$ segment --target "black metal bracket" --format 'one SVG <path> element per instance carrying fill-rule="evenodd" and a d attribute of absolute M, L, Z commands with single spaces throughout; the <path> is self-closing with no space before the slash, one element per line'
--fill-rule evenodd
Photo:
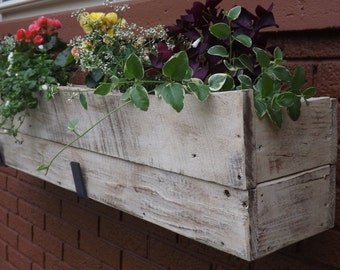
<path fill-rule="evenodd" d="M 76 162 L 72 161 L 70 164 L 71 166 L 73 177 L 77 193 L 80 198 L 88 199 L 87 192 L 84 180 L 82 176 L 80 165 L 78 162 Z"/>
<path fill-rule="evenodd" d="M 6 166 L 6 165 L 3 158 L 2 151 L 0 153 L 0 166 Z"/>

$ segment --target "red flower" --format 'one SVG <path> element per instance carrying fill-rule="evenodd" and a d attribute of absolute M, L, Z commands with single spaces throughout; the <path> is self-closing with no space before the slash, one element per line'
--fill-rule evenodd
<path fill-rule="evenodd" d="M 60 29 L 62 25 L 61 24 L 60 20 L 56 19 L 52 19 L 52 24 L 56 29 Z"/>
<path fill-rule="evenodd" d="M 46 16 L 43 16 L 39 17 L 37 21 L 37 25 L 41 28 L 46 28 L 48 24 L 48 18 L 44 17 Z"/>
<path fill-rule="evenodd" d="M 40 35 L 38 35 L 34 37 L 33 42 L 36 46 L 37 45 L 44 43 L 44 38 Z"/>
<path fill-rule="evenodd" d="M 33 22 L 30 26 L 29 24 L 28 31 L 29 31 L 34 35 L 36 35 L 39 31 L 40 29 L 38 25 L 34 23 Z"/>
<path fill-rule="evenodd" d="M 20 29 L 18 30 L 17 31 L 15 37 L 16 40 L 20 42 L 22 42 L 26 40 L 26 30 L 24 29 Z"/>

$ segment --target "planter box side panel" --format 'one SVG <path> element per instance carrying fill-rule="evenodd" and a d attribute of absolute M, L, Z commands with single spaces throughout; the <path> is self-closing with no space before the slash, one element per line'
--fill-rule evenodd
<path fill-rule="evenodd" d="M 70 190 L 75 190 L 71 169 L 70 162 L 75 160 L 80 163 L 86 184 L 87 192 L 90 198 L 118 209 L 195 240 L 244 259 L 250 259 L 249 234 L 249 216 L 248 209 L 249 201 L 248 192 L 193 178 L 108 156 L 81 149 L 71 147 L 59 158 L 46 176 L 36 171 L 35 162 L 41 158 L 43 152 L 46 159 L 51 158 L 53 154 L 59 150 L 62 145 L 52 142 L 24 135 L 26 147 L 16 144 L 9 145 L 8 141 L 2 140 L 2 145 L 7 164 L 18 169 Z"/>
<path fill-rule="evenodd" d="M 162 100 L 154 96 L 150 96 L 150 107 L 147 112 L 143 112 L 129 105 L 115 113 L 74 145 L 77 147 L 156 168 L 246 190 L 247 184 L 245 156 L 244 112 L 251 109 L 243 107 L 250 105 L 244 102 L 251 93 L 247 91 L 231 91 L 212 95 L 204 102 L 199 102 L 193 95 L 186 95 L 183 112 L 178 113 Z M 80 122 L 79 131 L 84 130 L 101 118 L 104 113 L 122 104 L 119 95 L 110 95 L 103 98 L 89 93 L 87 97 L 89 108 L 86 112 L 76 99 L 70 104 L 65 95 L 58 95 L 51 103 L 41 102 L 38 110 L 32 112 L 31 116 L 22 128 L 25 134 L 65 144 L 71 141 L 75 137 L 70 132 L 66 132 L 69 121 L 78 118 Z"/>
<path fill-rule="evenodd" d="M 331 166 L 325 166 L 314 169 L 289 177 L 279 179 L 274 181 L 263 183 L 257 186 L 254 197 L 257 205 L 255 215 L 251 218 L 255 223 L 251 225 L 254 226 L 253 247 L 252 258 L 259 258 L 264 256 L 286 246 L 312 236 L 333 227 L 334 223 L 335 195 L 335 165 Z"/>
<path fill-rule="evenodd" d="M 294 122 L 285 115 L 282 128 L 278 129 L 268 126 L 267 119 L 255 119 L 256 133 L 256 179 L 257 183 L 265 182 L 274 179 L 329 164 L 335 164 L 337 153 L 337 100 L 326 97 L 316 98 L 311 99 L 308 106 L 303 103 L 300 118 Z"/>

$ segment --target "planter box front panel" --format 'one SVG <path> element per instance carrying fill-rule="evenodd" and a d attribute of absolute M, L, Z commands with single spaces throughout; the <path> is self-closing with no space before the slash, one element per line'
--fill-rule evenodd
<path fill-rule="evenodd" d="M 103 111 L 118 106 L 120 102 L 116 95 L 105 99 L 88 95 L 89 111 L 83 110 L 75 100 L 70 104 L 67 98 L 60 96 L 52 103 L 42 103 L 25 124 L 22 145 L 15 144 L 11 137 L 1 137 L 1 146 L 7 165 L 39 177 L 70 190 L 75 190 L 70 164 L 71 160 L 79 162 L 84 176 L 89 197 L 96 200 L 246 260 L 254 260 L 290 244 L 306 238 L 332 227 L 334 222 L 335 181 L 336 133 L 336 103 L 328 98 L 313 99 L 308 107 L 304 107 L 301 119 L 295 123 L 286 119 L 282 130 L 275 129 L 266 119 L 260 120 L 253 113 L 251 91 L 238 91 L 212 95 L 203 105 L 190 96 L 186 97 L 185 109 L 179 114 L 173 111 L 168 105 L 153 96 L 149 112 L 141 112 L 129 105 L 113 115 L 75 145 L 66 150 L 56 161 L 46 176 L 35 170 L 41 162 L 48 162 L 63 145 L 73 139 L 73 135 L 66 132 L 67 123 L 76 118 L 81 118 L 80 130 L 85 129 L 87 122 L 93 123 L 103 115 Z"/>

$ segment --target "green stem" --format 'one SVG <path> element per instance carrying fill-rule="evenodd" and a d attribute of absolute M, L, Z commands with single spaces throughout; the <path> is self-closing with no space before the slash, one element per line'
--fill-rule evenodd
<path fill-rule="evenodd" d="M 52 164 L 61 153 L 62 153 L 69 147 L 83 137 L 111 115 L 133 101 L 129 100 L 112 110 L 106 114 L 101 118 L 93 125 L 89 128 L 84 131 L 84 132 L 80 134 L 73 140 L 60 149 L 57 153 L 51 160 L 47 165 L 45 168 L 46 170 L 45 174 L 46 176 Z"/>

